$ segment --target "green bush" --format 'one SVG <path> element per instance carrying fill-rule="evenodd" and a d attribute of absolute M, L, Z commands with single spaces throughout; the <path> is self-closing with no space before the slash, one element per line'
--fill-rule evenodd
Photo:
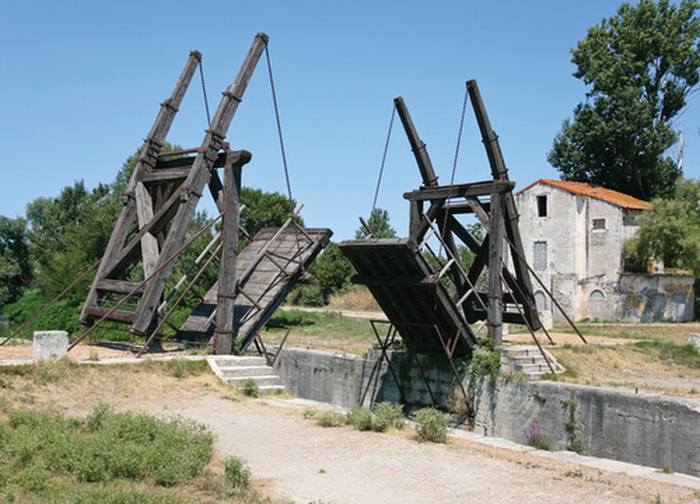
<path fill-rule="evenodd" d="M 362 431 L 372 430 L 374 418 L 372 412 L 368 409 L 356 404 L 351 406 L 347 413 L 347 423 Z"/>
<path fill-rule="evenodd" d="M 374 415 L 372 430 L 379 432 L 384 432 L 390 428 L 402 429 L 405 425 L 405 421 L 403 413 L 403 405 L 395 404 L 388 402 L 381 402 L 376 404 L 373 411 Z"/>
<path fill-rule="evenodd" d="M 417 433 L 419 440 L 439 443 L 443 443 L 447 441 L 447 430 L 450 424 L 450 419 L 449 415 L 445 414 L 435 408 L 431 407 L 422 409 L 412 412 L 410 415 L 411 420 L 417 423 Z"/>
<path fill-rule="evenodd" d="M 322 427 L 338 427 L 344 424 L 346 419 L 345 415 L 341 413 L 331 410 L 327 410 L 317 416 L 317 424 Z"/>
<path fill-rule="evenodd" d="M 235 457 L 230 457 L 225 460 L 225 478 L 234 490 L 247 489 L 250 483 L 251 472 L 241 460 Z"/>
<path fill-rule="evenodd" d="M 160 486 L 171 486 L 189 482 L 202 471 L 212 458 L 213 436 L 205 427 L 179 418 L 163 419 L 143 414 L 115 413 L 106 406 L 98 406 L 85 420 L 67 419 L 58 414 L 32 411 L 10 411 L 7 422 L 0 424 L 0 474 L 7 475 L 0 479 L 0 493 L 19 486 L 30 492 L 38 492 L 40 486 L 54 475 L 73 475 L 81 482 L 101 483 L 119 479 L 150 482 Z"/>
<path fill-rule="evenodd" d="M 260 393 L 259 387 L 256 381 L 252 378 L 246 378 L 240 383 L 239 388 L 242 394 L 248 397 L 256 398 L 259 397 Z"/>

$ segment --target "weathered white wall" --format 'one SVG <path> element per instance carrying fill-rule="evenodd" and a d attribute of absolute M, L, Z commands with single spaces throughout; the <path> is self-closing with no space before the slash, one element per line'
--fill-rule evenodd
<path fill-rule="evenodd" d="M 624 273 L 620 279 L 617 303 L 619 308 L 620 320 L 626 322 L 649 322 L 661 320 L 667 320 L 675 322 L 692 320 L 694 316 L 694 277 L 691 275 L 655 273 L 651 274 L 638 274 Z"/>
<path fill-rule="evenodd" d="M 636 218 L 640 213 L 591 197 L 578 195 L 544 183 L 537 183 L 515 195 L 521 218 L 519 223 L 527 260 L 570 317 L 577 321 L 582 320 L 648 321 L 666 319 L 677 321 L 691 319 L 693 315 L 692 300 L 692 282 L 688 290 L 686 274 L 673 279 L 669 275 L 665 281 L 644 281 L 645 298 L 651 298 L 651 302 L 644 301 L 643 308 L 628 305 L 635 302 L 623 277 L 623 247 L 625 242 L 635 236 L 637 229 Z M 563 323 L 565 319 L 547 298 L 544 304 L 545 319 Z M 543 268 L 536 257 L 536 249 L 542 242 L 547 244 L 547 260 Z M 541 218 L 538 214 L 537 196 L 547 197 L 547 215 Z M 676 285 L 674 295 L 667 294 L 664 285 Z M 657 284 L 665 299 L 650 290 Z M 596 229 L 595 223 L 603 221 L 604 229 Z M 533 281 L 536 296 L 540 286 Z"/>

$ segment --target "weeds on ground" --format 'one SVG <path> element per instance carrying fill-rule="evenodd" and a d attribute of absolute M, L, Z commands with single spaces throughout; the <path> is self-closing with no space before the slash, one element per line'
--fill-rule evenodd
<path fill-rule="evenodd" d="M 327 410 L 315 416 L 317 424 L 322 427 L 338 427 L 344 425 L 346 420 L 346 416 L 339 412 L 331 410 Z M 306 417 L 306 411 L 305 414 Z"/>
<path fill-rule="evenodd" d="M 347 423 L 362 431 L 366 431 L 385 432 L 391 428 L 402 429 L 405 424 L 405 419 L 403 413 L 403 406 L 388 402 L 380 402 L 374 406 L 373 410 L 357 405 L 353 405 L 349 410 L 347 414 Z"/>
<path fill-rule="evenodd" d="M 552 445 L 550 441 L 546 438 L 542 432 L 539 422 L 535 421 L 531 426 L 529 431 L 526 437 L 526 444 L 540 450 L 544 450 L 551 451 Z"/>
<path fill-rule="evenodd" d="M 246 378 L 240 383 L 239 387 L 240 391 L 244 396 L 253 398 L 257 398 L 260 396 L 260 392 L 259 387 L 256 381 L 252 378 Z"/>
<path fill-rule="evenodd" d="M 86 501 L 78 497 L 87 491 L 83 483 L 102 484 L 118 481 L 142 482 L 155 487 L 170 487 L 189 483 L 201 473 L 212 457 L 213 435 L 203 426 L 177 418 L 164 419 L 142 414 L 116 413 L 107 406 L 97 406 L 86 419 L 70 419 L 57 413 L 15 410 L 9 413 L 8 420 L 0 424 L 0 495 L 4 495 L 6 500 L 20 502 L 41 497 L 49 501 Z M 123 490 L 128 501 L 149 502 L 167 502 L 167 499 L 142 499 L 132 490 Z"/>
<path fill-rule="evenodd" d="M 415 411 L 410 414 L 410 419 L 417 423 L 417 436 L 420 441 L 426 441 L 438 443 L 445 443 L 447 440 L 447 430 L 451 421 L 450 416 L 433 407 L 429 407 Z"/>
<path fill-rule="evenodd" d="M 229 457 L 224 461 L 225 471 L 225 480 L 230 486 L 229 494 L 234 495 L 239 495 L 248 491 L 250 484 L 251 472 L 247 466 L 239 459 L 235 457 Z"/>
<path fill-rule="evenodd" d="M 355 404 L 348 409 L 347 416 L 347 423 L 352 426 L 361 431 L 367 431 L 372 430 L 373 419 L 373 415 L 370 410 L 359 405 Z"/>
<path fill-rule="evenodd" d="M 374 416 L 372 430 L 379 432 L 384 432 L 392 428 L 400 430 L 404 428 L 405 424 L 405 419 L 402 405 L 389 402 L 381 402 L 376 404 L 373 410 Z"/>

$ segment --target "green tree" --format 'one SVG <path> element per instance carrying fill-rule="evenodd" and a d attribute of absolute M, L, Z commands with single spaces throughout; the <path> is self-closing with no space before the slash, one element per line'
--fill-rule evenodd
<path fill-rule="evenodd" d="M 26 233 L 26 220 L 21 218 L 11 219 L 0 215 L 0 308 L 6 304 L 16 301 L 22 294 L 31 277 L 31 270 Z"/>
<path fill-rule="evenodd" d="M 625 244 L 625 250 L 627 261 L 626 268 L 637 271 L 646 271 L 648 263 L 654 259 L 663 261 L 665 268 L 679 268 L 693 271 L 697 279 L 700 274 L 700 182 L 692 179 L 683 179 L 678 185 L 675 199 L 654 199 L 639 218 L 639 228 L 636 238 Z"/>
<path fill-rule="evenodd" d="M 373 237 L 378 239 L 383 238 L 395 238 L 397 235 L 395 230 L 391 226 L 388 211 L 380 208 L 375 208 L 372 212 L 368 224 L 372 231 Z M 362 225 L 355 233 L 355 239 L 364 239 L 369 236 L 369 232 Z"/>
<path fill-rule="evenodd" d="M 281 227 L 292 214 L 295 206 L 296 202 L 277 192 L 265 192 L 260 189 L 255 189 L 244 187 L 241 190 L 241 203 L 246 207 L 241 211 L 240 218 L 240 225 L 244 229 L 253 237 L 260 229 L 267 227 Z M 297 217 L 297 221 L 303 226 L 303 222 Z"/>
<path fill-rule="evenodd" d="M 71 186 L 66 186 L 56 198 L 38 198 L 27 205 L 27 216 L 30 226 L 29 237 L 29 249 L 34 269 L 35 283 L 34 287 L 42 291 L 50 298 L 59 292 L 97 260 L 102 256 L 120 208 L 119 199 L 110 192 L 110 187 L 103 184 L 89 192 L 85 187 L 84 182 L 80 181 Z"/>
<path fill-rule="evenodd" d="M 683 0 L 676 6 L 665 0 L 640 0 L 636 6 L 624 2 L 615 15 L 589 29 L 586 36 L 572 51 L 572 61 L 579 69 L 573 74 L 590 87 L 586 100 L 575 108 L 573 120 L 566 119 L 548 155 L 548 161 L 560 172 L 563 179 L 588 182 L 624 192 L 645 200 L 671 195 L 682 172 L 677 163 L 665 154 L 677 140 L 678 135 L 673 128 L 672 121 L 685 106 L 687 95 L 698 85 L 700 62 L 700 22 L 695 15 L 698 5 L 695 0 Z"/>

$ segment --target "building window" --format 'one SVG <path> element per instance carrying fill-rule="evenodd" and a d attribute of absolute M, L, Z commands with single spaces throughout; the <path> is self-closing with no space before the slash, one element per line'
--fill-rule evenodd
<path fill-rule="evenodd" d="M 605 230 L 606 226 L 605 219 L 593 219 L 593 230 Z"/>
<path fill-rule="evenodd" d="M 628 214 L 623 217 L 623 225 L 626 226 L 638 226 L 637 218 L 637 214 Z"/>
<path fill-rule="evenodd" d="M 547 217 L 548 213 L 547 212 L 547 196 L 545 195 L 541 195 L 536 197 L 537 207 L 537 216 L 540 217 Z"/>
<path fill-rule="evenodd" d="M 534 243 L 534 268 L 540 270 L 546 269 L 547 265 L 547 241 L 538 241 Z"/>
<path fill-rule="evenodd" d="M 546 307 L 546 298 L 544 292 L 538 291 L 534 293 L 534 297 L 537 313 L 541 314 L 545 313 Z"/>
<path fill-rule="evenodd" d="M 605 296 L 603 292 L 599 290 L 594 290 L 590 295 L 589 299 L 592 301 L 603 301 L 605 300 Z"/>

